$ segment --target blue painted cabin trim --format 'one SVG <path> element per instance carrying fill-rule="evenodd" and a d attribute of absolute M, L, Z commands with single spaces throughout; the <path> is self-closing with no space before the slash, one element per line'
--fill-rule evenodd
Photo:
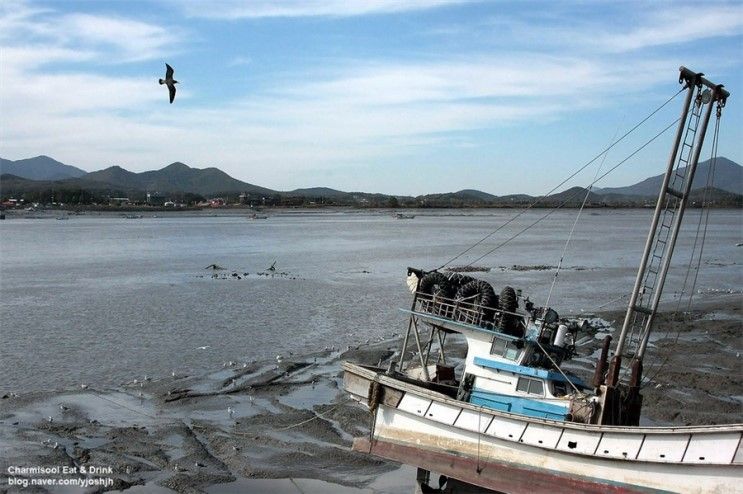
<path fill-rule="evenodd" d="M 471 393 L 469 402 L 473 404 L 493 409 L 532 417 L 559 420 L 565 420 L 569 410 L 568 405 L 562 405 L 546 403 L 523 397 L 519 397 L 499 394 L 475 388 Z"/>
<path fill-rule="evenodd" d="M 476 365 L 493 369 L 506 371 L 521 375 L 545 379 L 550 381 L 569 382 L 561 373 L 546 370 L 507 363 L 475 356 L 474 361 Z M 588 388 L 588 386 L 577 377 L 572 376 L 570 380 L 572 384 L 579 388 Z"/>

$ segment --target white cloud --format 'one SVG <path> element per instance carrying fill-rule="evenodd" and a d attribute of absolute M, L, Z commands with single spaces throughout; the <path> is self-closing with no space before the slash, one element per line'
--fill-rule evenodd
<path fill-rule="evenodd" d="M 360 102 L 367 100 L 375 105 L 496 98 L 504 99 L 520 97 L 547 98 L 581 94 L 586 91 L 599 92 L 615 88 L 624 83 L 629 71 L 620 67 L 613 68 L 603 63 L 568 56 L 558 57 L 537 55 L 533 53 L 523 53 L 488 57 L 479 57 L 470 61 L 446 60 L 424 63 L 388 64 L 369 65 L 354 69 L 328 82 L 311 83 L 300 87 L 296 92 L 309 97 L 314 94 L 328 94 L 340 101 L 346 100 Z M 658 77 L 657 71 L 645 77 Z M 653 64 L 646 63 L 647 69 Z"/>
<path fill-rule="evenodd" d="M 238 56 L 233 58 L 228 62 L 228 66 L 231 67 L 249 65 L 252 63 L 252 59 L 250 57 L 242 56 Z"/>
<path fill-rule="evenodd" d="M 691 43 L 699 40 L 717 37 L 733 36 L 743 34 L 743 3 L 735 3 L 728 5 L 721 5 L 709 4 L 661 9 L 654 11 L 649 11 L 647 16 L 643 17 L 640 25 L 624 32 L 611 32 L 599 37 L 595 40 L 604 48 L 616 52 L 639 50 L 651 47 L 683 43 Z"/>
<path fill-rule="evenodd" d="M 3 66 L 17 63 L 29 66 L 58 61 L 79 61 L 93 58 L 108 64 L 138 61 L 156 58 L 175 51 L 185 37 L 180 29 L 168 28 L 124 17 L 84 14 L 60 14 L 50 9 L 38 8 L 22 1 L 11 1 L 0 9 L 0 50 L 3 55 Z M 5 57 L 5 52 L 14 50 L 17 54 L 21 49 L 29 57 L 25 61 Z M 81 52 L 80 56 L 71 56 L 75 52 Z"/>
<path fill-rule="evenodd" d="M 700 44 L 713 39 L 743 35 L 743 2 L 722 2 L 709 0 L 702 5 L 682 1 L 666 2 L 621 2 L 610 5 L 579 2 L 541 2 L 545 8 L 505 9 L 476 20 L 444 22 L 429 27 L 424 33 L 448 42 L 468 43 L 474 38 L 486 45 L 489 49 L 511 50 L 515 47 L 525 47 L 543 53 L 601 56 L 644 55 L 641 50 L 660 48 L 667 46 L 687 48 L 695 43 Z M 527 5 L 540 5 L 539 1 Z"/>
<path fill-rule="evenodd" d="M 375 63 L 334 68 L 332 72 L 276 81 L 270 92 L 256 92 L 218 106 L 162 106 L 165 97 L 150 80 L 116 79 L 81 74 L 39 75 L 24 87 L 21 79 L 13 81 L 7 120 L 15 125 L 1 129 L 7 143 L 5 153 L 24 148 L 31 139 L 43 152 L 64 160 L 85 148 L 84 159 L 69 159 L 77 166 L 94 170 L 115 163 L 137 171 L 156 168 L 179 159 L 195 166 L 218 166 L 234 176 L 269 187 L 282 188 L 302 171 L 354 166 L 403 158 L 431 146 L 461 145 L 461 139 L 450 133 L 530 121 L 545 122 L 583 106 L 605 104 L 595 95 L 608 94 L 620 87 L 629 75 L 609 65 L 573 59 L 524 55 L 511 57 L 491 57 L 468 61 L 452 60 L 415 64 Z M 24 121 L 24 114 L 44 115 L 43 119 Z M 654 77 L 660 70 L 650 70 Z"/>
<path fill-rule="evenodd" d="M 177 159 L 197 167 L 216 166 L 241 179 L 273 188 L 303 186 L 311 171 L 336 170 L 351 177 L 353 167 L 372 167 L 376 164 L 413 162 L 432 150 L 471 149 L 483 145 L 483 140 L 467 132 L 483 129 L 500 129 L 555 121 L 582 110 L 606 107 L 644 95 L 662 83 L 673 86 L 672 74 L 678 63 L 659 58 L 656 52 L 637 57 L 631 50 L 613 54 L 615 47 L 639 46 L 671 37 L 649 38 L 639 28 L 622 31 L 628 38 L 619 43 L 620 27 L 600 35 L 584 50 L 554 50 L 554 43 L 537 41 L 537 27 L 517 24 L 514 29 L 531 29 L 535 38 L 521 37 L 519 47 L 486 51 L 402 59 L 345 59 L 316 64 L 266 73 L 263 82 L 227 101 L 195 98 L 199 87 L 184 83 L 173 106 L 167 104 L 166 92 L 156 84 L 156 77 L 108 76 L 88 63 L 150 59 L 172 50 L 170 29 L 128 18 L 83 14 L 50 16 L 48 11 L 27 8 L 0 15 L 0 24 L 14 33 L 0 32 L 0 98 L 3 112 L 0 122 L 0 156 L 14 158 L 43 153 L 92 171 L 116 163 L 134 171 L 158 168 Z M 248 5 L 267 16 L 272 8 L 288 8 L 295 15 L 361 15 L 364 9 L 382 12 L 405 5 L 410 9 L 431 7 L 432 3 L 332 3 L 291 3 L 256 2 Z M 552 36 L 562 29 L 574 40 L 593 32 L 584 25 L 572 32 L 560 27 L 550 32 Z M 225 61 L 231 67 L 253 62 L 244 56 Z M 660 16 L 651 15 L 644 26 L 661 25 Z M 50 63 L 60 63 L 54 70 L 45 70 Z"/>
<path fill-rule="evenodd" d="M 70 14 L 62 17 L 58 25 L 59 32 L 69 33 L 68 40 L 85 45 L 102 46 L 102 48 L 113 48 L 122 61 L 135 61 L 155 58 L 174 49 L 173 44 L 178 42 L 180 37 L 178 31 L 143 22 L 122 18 L 85 14 Z M 113 58 L 108 62 L 114 62 Z"/>
<path fill-rule="evenodd" d="M 320 16 L 345 17 L 375 14 L 386 14 L 430 9 L 448 5 L 465 3 L 470 0 L 255 0 L 248 2 L 236 0 L 218 0 L 206 3 L 194 2 L 178 2 L 188 16 L 218 19 L 265 18 L 272 17 L 301 17 Z"/>

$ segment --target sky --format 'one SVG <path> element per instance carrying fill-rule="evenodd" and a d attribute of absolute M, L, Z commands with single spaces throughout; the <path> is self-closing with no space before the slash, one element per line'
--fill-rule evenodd
<path fill-rule="evenodd" d="M 732 94 L 721 120 L 719 154 L 743 164 L 743 1 L 727 2 L 381 0 L 123 1 L 45 1 L 3 0 L 0 4 L 0 157 L 15 160 L 44 154 L 89 172 L 116 165 L 135 172 L 158 169 L 178 160 L 196 168 L 217 167 L 240 180 L 278 190 L 323 186 L 344 190 L 410 195 L 477 189 L 494 194 L 543 194 L 597 155 L 614 140 L 679 91 L 678 68 L 682 64 L 725 86 Z M 637 131 L 564 186 L 588 184 L 599 174 L 620 162 L 677 118 L 683 101 L 680 94 Z M 663 172 L 673 137 L 673 128 L 596 185 L 600 187 L 628 185 Z M 158 78 L 164 77 L 165 62 L 174 67 L 179 90 L 172 106 Z M 709 158 L 710 138 L 701 158 Z"/>

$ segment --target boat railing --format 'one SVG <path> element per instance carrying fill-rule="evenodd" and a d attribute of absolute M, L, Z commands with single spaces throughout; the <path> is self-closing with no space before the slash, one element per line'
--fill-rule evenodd
<path fill-rule="evenodd" d="M 526 326 L 526 319 L 524 315 L 478 304 L 472 301 L 475 297 L 467 299 L 454 299 L 435 294 L 416 292 L 414 311 L 431 314 L 449 320 L 490 329 L 495 329 L 506 324 L 505 320 L 510 318 L 520 325 Z"/>

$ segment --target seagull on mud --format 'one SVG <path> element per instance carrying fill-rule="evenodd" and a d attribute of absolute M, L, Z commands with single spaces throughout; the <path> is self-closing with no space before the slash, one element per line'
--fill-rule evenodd
<path fill-rule="evenodd" d="M 174 69 L 170 65 L 166 63 L 166 72 L 165 79 L 159 79 L 159 84 L 162 85 L 164 84 L 168 86 L 170 103 L 172 104 L 174 100 L 176 92 L 175 84 L 179 82 L 173 79 Z"/>

